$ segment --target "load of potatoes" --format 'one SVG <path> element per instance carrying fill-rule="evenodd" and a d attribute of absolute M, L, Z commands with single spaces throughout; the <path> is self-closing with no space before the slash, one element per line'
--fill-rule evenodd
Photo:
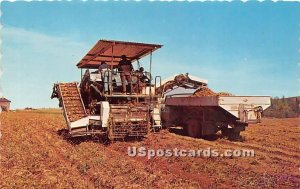
<path fill-rule="evenodd" d="M 211 96 L 234 96 L 233 94 L 225 92 L 222 92 L 216 93 L 207 87 L 202 87 L 198 89 L 193 93 L 192 97 L 193 96 L 196 97 Z"/>

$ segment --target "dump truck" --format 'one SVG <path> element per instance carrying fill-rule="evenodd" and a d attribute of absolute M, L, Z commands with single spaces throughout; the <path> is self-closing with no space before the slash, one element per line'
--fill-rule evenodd
<path fill-rule="evenodd" d="M 261 121 L 263 111 L 271 105 L 271 96 L 237 96 L 227 93 L 215 93 L 208 88 L 206 80 L 200 79 L 198 84 L 189 78 L 188 74 L 180 74 L 162 84 L 159 88 L 163 98 L 162 97 L 161 117 L 164 128 L 180 126 L 186 135 L 193 137 L 202 137 L 216 134 L 218 131 L 222 131 L 222 135 L 234 140 L 240 138 L 240 132 L 245 130 L 245 128 L 250 123 L 256 123 Z M 186 93 L 184 89 L 177 92 L 171 92 L 179 87 L 186 89 L 194 89 L 192 93 Z"/>
<path fill-rule="evenodd" d="M 147 56 L 150 57 L 149 64 L 150 72 L 152 65 L 152 53 L 163 46 L 162 45 L 110 40 L 99 40 L 91 49 L 80 61 L 77 66 L 81 71 L 81 81 L 64 83 L 60 82 L 54 84 L 51 98 L 57 98 L 59 101 L 59 105 L 62 109 L 68 128 L 68 137 L 74 137 L 92 135 L 99 135 L 108 138 L 109 140 L 122 139 L 129 137 L 143 137 L 152 129 L 161 128 L 159 111 L 157 103 L 158 96 L 154 94 L 156 84 L 151 83 L 153 80 L 160 81 L 160 76 L 153 77 L 151 73 L 143 69 L 140 59 Z M 127 58 L 137 69 L 126 73 L 119 70 L 119 63 L 123 57 Z M 105 64 L 104 70 L 99 68 Z M 123 75 L 127 81 L 122 81 Z M 126 90 L 124 94 L 124 84 Z"/>

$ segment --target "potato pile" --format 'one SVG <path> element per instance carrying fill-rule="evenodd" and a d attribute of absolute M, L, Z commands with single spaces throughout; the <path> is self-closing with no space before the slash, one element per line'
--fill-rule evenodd
<path fill-rule="evenodd" d="M 216 93 L 207 87 L 204 87 L 197 89 L 193 94 L 192 96 L 196 97 L 211 96 L 233 96 L 233 94 L 226 92 L 222 92 Z"/>

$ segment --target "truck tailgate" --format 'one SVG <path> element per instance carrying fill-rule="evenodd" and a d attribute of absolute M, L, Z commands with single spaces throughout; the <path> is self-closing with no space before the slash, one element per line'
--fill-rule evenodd
<path fill-rule="evenodd" d="M 261 107 L 263 111 L 271 105 L 271 97 L 269 96 L 220 96 L 219 99 L 219 106 L 221 107 L 232 114 L 237 117 L 239 117 L 239 111 L 242 105 L 245 111 L 247 111 L 248 116 L 248 120 L 252 120 L 256 119 L 256 116 L 254 111 L 256 107 Z"/>

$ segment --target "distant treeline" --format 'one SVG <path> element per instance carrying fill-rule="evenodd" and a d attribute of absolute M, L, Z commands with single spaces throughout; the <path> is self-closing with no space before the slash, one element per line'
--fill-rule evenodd
<path fill-rule="evenodd" d="M 294 97 L 286 98 L 284 97 L 280 98 L 276 97 L 271 99 L 271 107 L 264 111 L 263 115 L 264 114 L 265 117 L 286 118 L 291 118 L 300 117 L 300 109 L 299 105 L 300 97 Z"/>

